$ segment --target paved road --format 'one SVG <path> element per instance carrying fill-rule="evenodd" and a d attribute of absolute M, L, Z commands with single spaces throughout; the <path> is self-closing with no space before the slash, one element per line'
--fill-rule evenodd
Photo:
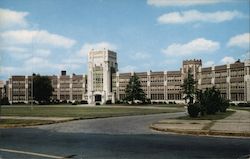
<path fill-rule="evenodd" d="M 161 114 L 149 115 L 141 116 L 119 117 L 99 119 L 82 120 L 63 123 L 50 125 L 42 126 L 37 127 L 40 129 L 52 131 L 56 132 L 71 133 L 84 133 L 105 134 L 148 134 L 157 133 L 159 132 L 152 131 L 149 129 L 149 125 L 161 119 L 168 118 L 174 118 L 179 116 L 183 116 L 185 114 L 182 112 L 178 113 Z"/>
<path fill-rule="evenodd" d="M 0 158 L 9 159 L 18 158 L 22 159 L 33 158 L 58 158 L 67 156 L 72 158 L 95 159 L 146 159 L 191 158 L 225 158 L 229 159 L 238 158 L 244 155 L 250 154 L 250 139 L 236 138 L 202 137 L 167 134 L 159 134 L 148 129 L 148 124 L 152 122 L 157 121 L 163 118 L 167 118 L 181 115 L 181 113 L 175 113 L 171 114 L 151 115 L 144 116 L 124 117 L 77 121 L 46 126 L 28 128 L 14 129 L 0 129 Z"/>

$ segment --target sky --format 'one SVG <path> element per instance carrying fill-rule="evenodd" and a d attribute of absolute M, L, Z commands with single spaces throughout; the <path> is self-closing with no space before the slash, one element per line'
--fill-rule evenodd
<path fill-rule="evenodd" d="M 59 75 L 61 70 L 66 70 L 68 74 L 87 74 L 87 54 L 90 49 L 107 49 L 112 50 L 117 52 L 118 64 L 119 72 L 168 71 L 180 69 L 183 60 L 192 59 L 201 59 L 203 67 L 209 67 L 215 65 L 219 65 L 232 63 L 239 59 L 243 62 L 246 58 L 250 58 L 250 18 L 249 16 L 250 0 L 73 0 L 0 0 L 0 80 L 6 80 L 12 75 L 30 75 L 33 73 L 38 73 L 44 75 Z"/>

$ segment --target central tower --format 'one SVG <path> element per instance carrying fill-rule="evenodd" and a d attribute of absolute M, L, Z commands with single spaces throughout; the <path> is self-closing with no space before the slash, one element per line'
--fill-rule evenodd
<path fill-rule="evenodd" d="M 114 96 L 112 92 L 112 74 L 117 72 L 118 68 L 117 63 L 117 57 L 116 52 L 104 49 L 102 50 L 93 50 L 93 49 L 89 52 L 88 57 L 88 103 L 93 104 L 98 103 L 102 104 L 106 103 L 107 100 L 114 100 L 112 97 Z"/>

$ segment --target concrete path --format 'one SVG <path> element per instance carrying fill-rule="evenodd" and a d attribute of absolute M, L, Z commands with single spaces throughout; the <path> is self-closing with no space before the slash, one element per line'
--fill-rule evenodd
<path fill-rule="evenodd" d="M 152 124 L 151 128 L 155 130 L 167 132 L 172 132 L 186 134 L 208 135 L 216 135 L 237 136 L 243 136 L 250 137 L 250 112 L 248 111 L 240 110 L 236 110 L 236 112 L 227 118 L 215 121 L 216 120 L 190 120 L 168 119 L 162 120 Z"/>
<path fill-rule="evenodd" d="M 210 130 L 215 131 L 219 131 L 234 132 L 245 133 L 249 132 L 250 134 L 250 112 L 248 111 L 241 110 L 237 110 L 235 113 L 228 117 L 224 119 L 216 121 L 212 127 L 211 126 Z"/>

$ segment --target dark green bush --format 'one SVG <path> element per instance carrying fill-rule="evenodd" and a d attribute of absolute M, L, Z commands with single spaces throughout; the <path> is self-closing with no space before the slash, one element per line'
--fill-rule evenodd
<path fill-rule="evenodd" d="M 87 104 L 89 103 L 85 100 L 83 100 L 79 103 L 82 104 Z"/>
<path fill-rule="evenodd" d="M 235 103 L 230 103 L 230 106 L 235 106 Z"/>
<path fill-rule="evenodd" d="M 9 97 L 5 97 L 0 100 L 1 105 L 10 105 L 8 98 Z"/>
<path fill-rule="evenodd" d="M 229 100 L 223 99 L 222 97 L 220 104 L 220 112 L 226 112 L 226 109 L 229 107 L 230 103 L 229 105 Z"/>
<path fill-rule="evenodd" d="M 238 106 L 241 107 L 250 107 L 250 103 L 239 103 Z"/>
<path fill-rule="evenodd" d="M 112 104 L 112 101 L 111 100 L 107 100 L 106 103 L 107 104 Z"/>
<path fill-rule="evenodd" d="M 119 100 L 115 101 L 115 104 L 121 104 L 123 103 Z"/>
<path fill-rule="evenodd" d="M 188 113 L 190 117 L 194 117 L 195 118 L 196 116 L 197 118 L 200 112 L 200 107 L 201 109 L 200 103 L 196 103 L 192 104 L 190 103 L 188 106 Z"/>

